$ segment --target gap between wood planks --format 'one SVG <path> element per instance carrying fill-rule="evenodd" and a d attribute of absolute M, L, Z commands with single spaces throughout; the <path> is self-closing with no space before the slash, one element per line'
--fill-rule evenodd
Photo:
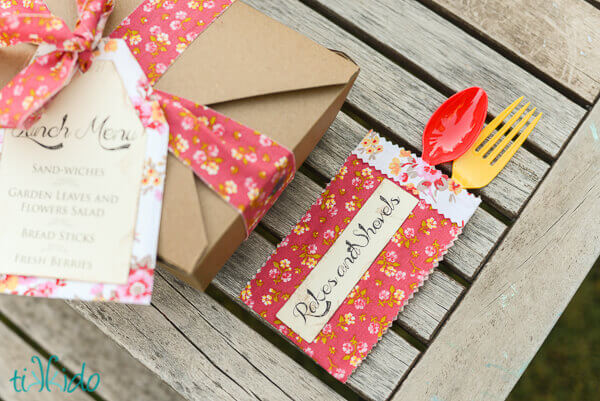
<path fill-rule="evenodd" d="M 186 333 L 182 330 L 156 305 L 153 302 L 150 306 L 157 310 L 162 317 L 190 344 L 201 354 L 221 373 L 226 376 L 241 388 L 245 390 L 248 394 L 259 400 L 259 396 L 250 390 L 246 390 L 243 385 L 239 383 L 225 371 L 204 352 L 196 344 Z M 195 309 L 194 305 L 190 302 L 174 287 L 171 284 L 165 277 L 161 275 L 168 286 L 181 295 L 190 306 Z M 265 375 L 262 376 L 281 391 L 285 395 L 292 399 L 285 391 Z M 158 269 L 155 273 L 160 275 Z"/>
<path fill-rule="evenodd" d="M 496 251 L 510 230 L 511 225 L 508 225 L 508 227 L 502 234 L 484 260 L 482 264 L 483 267 L 476 272 L 473 277 L 471 282 L 466 282 L 466 280 L 459 281 L 466 289 L 457 297 L 456 301 L 449 310 L 446 316 L 446 320 L 450 317 L 456 308 L 468 292 L 472 284 L 476 280 L 488 261 Z M 579 122 L 567 140 L 565 144 L 559 152 L 557 156 L 557 160 L 562 154 L 572 139 L 575 132 L 577 132 L 582 126 L 592 111 L 591 107 Z M 429 342 L 430 343 L 434 342 L 443 324 L 440 324 L 433 333 Z M 397 392 L 408 375 L 405 375 L 399 383 L 393 393 L 394 394 Z M 418 363 L 423 354 L 423 352 L 416 357 L 415 365 Z M 544 175 L 541 180 L 540 183 L 544 181 L 551 169 L 549 169 Z M 594 104 L 595 105 L 600 103 L 600 94 Z M 524 203 L 523 208 L 529 203 L 530 198 Z M 595 263 L 600 263 L 600 259 Z M 451 275 L 447 271 L 446 274 Z M 452 278 L 456 279 L 458 278 L 454 277 Z"/>
<path fill-rule="evenodd" d="M 403 55 L 342 16 L 315 0 L 298 0 L 305 5 L 351 34 L 412 75 L 448 98 L 457 92 L 434 77 L 425 69 Z M 515 55 L 511 57 L 508 49 L 490 45 L 489 41 L 479 35 L 474 29 L 468 30 L 463 22 L 435 9 L 435 4 L 429 4 L 429 0 L 417 0 L 429 9 L 467 33 L 521 68 L 534 76 L 581 107 L 589 109 L 591 104 L 576 93 L 533 66 L 527 69 L 528 62 Z M 552 164 L 553 158 L 528 139 L 522 147 L 548 164 Z M 487 123 L 496 116 L 488 112 Z"/>
<path fill-rule="evenodd" d="M 232 314 L 249 327 L 258 333 L 271 344 L 295 361 L 307 371 L 345 398 L 350 398 L 351 395 L 356 395 L 357 393 L 353 391 L 347 386 L 336 380 L 304 353 L 283 338 L 278 335 L 271 329 L 265 325 L 264 321 L 257 316 L 249 312 L 233 301 L 223 292 L 214 285 L 210 285 L 206 292 L 213 299 L 223 306 Z"/>
<path fill-rule="evenodd" d="M 580 129 L 591 113 L 594 106 L 600 104 L 600 93 L 594 103 L 586 112 L 573 131 L 559 152 L 556 159 L 558 160 L 572 139 L 574 134 Z M 484 263 L 482 265 L 483 267 L 476 272 L 473 277 L 473 282 L 476 280 L 488 261 L 496 251 L 506 236 L 509 232 L 511 227 L 509 226 L 507 230 L 505 230 L 485 259 Z M 458 296 L 456 301 L 448 312 L 446 320 L 450 317 L 456 308 L 467 294 L 468 293 L 472 283 L 469 283 L 469 286 L 465 286 L 465 290 Z M 407 373 L 399 382 L 392 394 L 396 394 L 408 376 Z M 442 323 L 432 335 L 430 342 L 431 344 L 435 341 L 440 330 L 443 325 Z M 420 354 L 416 356 L 413 366 L 417 365 L 424 354 L 422 351 Z M 551 170 L 551 167 L 544 175 L 539 183 L 543 182 Z M 524 209 L 529 202 L 528 198 L 523 207 Z M 600 258 L 594 263 L 596 264 L 600 263 Z M 557 318 L 557 322 L 561 315 L 562 317 L 562 312 Z"/>
<path fill-rule="evenodd" d="M 268 327 L 264 323 L 261 319 L 245 310 L 231 299 L 228 295 L 224 293 L 213 284 L 210 284 L 205 293 L 222 306 L 229 312 L 240 320 L 244 324 L 261 335 L 266 340 L 299 364 L 311 374 L 317 378 L 343 397 L 348 399 L 350 395 L 355 395 L 357 394 L 348 387 L 337 381 L 305 354 L 276 334 Z M 198 348 L 190 338 L 154 304 L 151 306 L 156 309 L 164 318 L 170 324 L 191 344 L 209 360 L 211 359 Z M 163 278 L 164 282 L 182 297 L 194 310 L 197 307 L 183 294 L 165 277 L 163 272 L 157 269 L 157 274 Z M 285 390 L 269 379 L 267 375 L 263 376 L 278 388 L 292 400 L 294 395 L 287 394 Z M 227 373 L 219 368 L 217 364 L 213 363 L 224 375 L 229 377 L 233 380 Z"/>
<path fill-rule="evenodd" d="M 489 36 L 479 31 L 468 23 L 439 5 L 432 0 L 415 0 L 450 22 L 468 34 L 502 55 L 539 79 L 575 103 L 587 109 L 589 109 L 593 103 L 591 103 L 573 90 L 566 86 L 556 79 L 516 53 L 505 46 L 500 42 Z M 591 4 L 600 9 L 599 3 L 595 3 L 595 0 L 581 0 Z"/>
<path fill-rule="evenodd" d="M 347 399 L 364 399 L 360 393 L 334 379 L 323 369 L 314 363 L 314 361 L 286 340 L 278 335 L 263 323 L 265 322 L 257 316 L 247 311 L 239 304 L 234 302 L 229 296 L 214 285 L 210 285 L 205 293 L 228 310 L 231 314 L 235 316 L 243 323 L 259 334 L 276 348 L 283 352 L 298 363 L 311 374 L 342 396 Z M 396 325 L 389 329 L 392 330 L 421 352 L 425 350 L 426 346 L 413 337 L 403 329 Z M 414 362 L 407 369 L 408 372 L 414 366 Z"/>
<path fill-rule="evenodd" d="M 487 46 L 545 83 L 581 107 L 588 108 L 593 104 L 574 91 L 514 52 L 496 40 L 481 32 L 431 0 L 415 0 Z M 351 22 L 313 0 L 299 0 L 362 40 L 386 56 L 406 69 L 414 75 L 429 84 L 442 93 L 449 95 L 444 89 L 449 89 L 443 83 L 439 82 L 422 68 L 395 51 L 356 26 Z M 596 3 L 592 0 L 591 4 L 598 8 L 600 3 Z"/>
<path fill-rule="evenodd" d="M 47 363 L 52 354 L 49 352 L 25 332 L 22 330 L 6 316 L 0 312 L 0 324 L 4 325 L 28 345 L 37 352 L 39 357 L 44 359 Z M 76 374 L 69 369 L 59 361 L 55 361 L 53 360 L 51 364 L 53 366 L 60 371 L 62 371 L 71 381 Z M 109 401 L 94 392 L 85 394 L 92 399 L 98 401 Z M 1 397 L 0 401 L 3 401 Z"/>

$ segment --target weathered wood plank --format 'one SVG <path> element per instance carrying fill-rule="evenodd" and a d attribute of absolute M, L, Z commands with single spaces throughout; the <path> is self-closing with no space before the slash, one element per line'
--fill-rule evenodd
<path fill-rule="evenodd" d="M 58 357 L 61 364 L 71 371 L 76 372 L 81 369 L 83 362 L 89 371 L 101 373 L 101 384 L 95 393 L 107 400 L 127 399 L 146 400 L 184 400 L 174 390 L 158 379 L 158 377 L 111 340 L 89 321 L 85 319 L 62 301 L 24 297 L 2 296 L 0 300 L 0 312 L 6 316 L 20 329 L 42 347 Z M 119 373 L 127 371 L 127 376 Z"/>
<path fill-rule="evenodd" d="M 410 373 L 394 399 L 399 400 L 430 400 L 434 398 L 449 400 L 474 400 L 505 399 L 554 325 L 594 263 L 600 254 L 600 140 L 592 134 L 591 125 L 600 126 L 600 105 L 596 105 L 590 116 L 586 119 L 506 237 L 420 361 Z"/>
<path fill-rule="evenodd" d="M 403 328 L 410 332 L 424 342 L 429 342 L 438 328 L 447 317 L 451 309 L 465 289 L 463 286 L 439 270 L 435 270 L 429 277 L 399 315 L 398 320 Z"/>
<path fill-rule="evenodd" d="M 462 234 L 446 256 L 445 260 L 447 264 L 465 278 L 469 280 L 474 276 L 506 228 L 505 225 L 487 212 L 480 208 L 476 212 Z M 331 127 L 308 158 L 306 163 L 326 177 L 333 177 L 337 172 L 350 152 L 361 140 L 365 131 L 361 126 L 344 113 L 340 113 Z M 266 224 L 276 228 L 274 221 L 280 220 L 286 222 L 286 231 L 290 232 L 288 228 L 297 221 L 293 218 L 286 220 L 288 214 L 278 213 L 276 208 L 272 215 L 267 215 L 265 219 Z M 302 191 L 309 195 L 304 195 L 293 189 L 295 197 L 311 196 L 314 200 L 319 195 L 315 185 L 301 183 Z M 287 196 L 281 202 L 282 206 L 288 202 Z M 282 236 L 286 233 L 278 233 Z M 287 208 L 282 207 L 282 211 Z"/>
<path fill-rule="evenodd" d="M 238 384 L 249 391 L 259 400 L 317 400 L 321 397 L 335 401 L 343 398 L 305 370 L 296 362 L 277 349 L 260 335 L 251 329 L 206 294 L 190 287 L 175 278 L 166 271 L 160 271 L 152 303 L 165 317 L 181 331 L 187 340 L 195 344 L 208 359 L 227 375 L 235 379 Z M 251 370 L 259 371 L 261 375 L 248 375 Z"/>
<path fill-rule="evenodd" d="M 362 110 L 397 137 L 408 143 L 413 149 L 420 149 L 423 129 L 428 119 L 446 97 L 415 77 L 387 58 L 337 26 L 333 23 L 297 1 L 280 2 L 273 0 L 260 1 L 246 0 L 251 4 L 267 14 L 281 21 L 327 47 L 343 50 L 361 66 L 361 73 L 348 99 L 349 103 Z M 515 217 L 522 206 L 547 169 L 547 165 L 522 148 L 518 154 L 491 184 L 482 189 L 481 193 L 491 203 L 511 217 Z M 568 105 L 555 111 L 560 117 L 550 131 L 545 131 L 540 140 L 546 141 L 559 132 L 569 134 L 585 111 L 578 107 L 572 112 Z M 569 129 L 557 129 L 566 121 L 570 122 Z M 561 145 L 566 135 L 553 142 Z M 554 103 L 549 103 L 548 110 L 554 110 Z M 511 103 L 502 104 L 502 108 Z M 577 118 L 570 117 L 575 113 Z M 477 82 L 470 81 L 469 85 Z"/>
<path fill-rule="evenodd" d="M 91 401 L 94 399 L 88 394 L 79 389 L 71 393 L 64 393 L 57 391 L 57 387 L 51 386 L 52 392 L 43 391 L 39 392 L 39 385 L 32 386 L 28 393 L 20 392 L 16 392 L 12 383 L 8 381 L 14 374 L 15 371 L 19 371 L 22 376 L 24 367 L 27 371 L 25 386 L 31 385 L 37 381 L 31 373 L 36 372 L 39 380 L 40 374 L 37 370 L 37 366 L 32 363 L 31 358 L 38 355 L 41 359 L 45 369 L 47 360 L 0 321 L 0 374 L 3 378 L 0 381 L 0 399 L 15 401 L 61 401 L 65 400 L 84 401 Z M 57 372 L 56 383 L 62 383 L 62 374 L 57 368 L 52 367 L 50 371 L 51 378 Z"/>
<path fill-rule="evenodd" d="M 430 10 L 413 0 L 384 0 L 373 3 L 365 0 L 353 1 L 350 6 L 342 0 L 316 0 L 344 19 L 349 21 L 359 29 L 366 32 L 394 52 L 399 53 L 421 68 L 438 81 L 456 91 L 474 85 L 479 85 L 487 91 L 489 96 L 489 109 L 492 114 L 497 114 L 521 95 L 525 95 L 528 101 L 546 114 L 528 140 L 549 156 L 555 156 L 576 126 L 585 111 L 549 86 Z M 515 11 L 519 10 L 511 5 L 505 8 L 511 8 Z M 515 19 L 514 23 L 521 24 L 521 20 Z"/>
<path fill-rule="evenodd" d="M 263 375 L 239 356 L 231 361 L 246 367 L 242 377 L 230 377 L 223 367 L 216 364 L 206 355 L 205 344 L 193 344 L 170 322 L 155 307 L 125 305 L 110 303 L 93 303 L 69 302 L 69 305 L 95 324 L 106 334 L 126 349 L 136 358 L 187 399 L 192 400 L 200 400 L 215 399 L 227 401 L 250 400 L 258 400 L 257 395 L 269 390 L 280 399 L 285 400 L 290 399 L 274 386 L 266 383 Z M 164 282 L 157 280 L 157 291 L 161 292 L 161 285 L 166 286 Z M 218 332 L 214 331 L 209 335 L 220 336 Z M 245 326 L 240 324 L 240 333 Z M 249 387 L 243 387 L 248 381 Z M 228 352 L 224 348 L 221 352 Z M 176 293 L 172 291 L 174 298 Z"/>
<path fill-rule="evenodd" d="M 185 290 L 192 303 L 163 278 L 170 275 L 165 271 L 156 275 L 153 307 L 140 307 L 107 303 L 103 304 L 68 302 L 71 306 L 103 330 L 187 399 L 194 400 L 218 399 L 223 400 L 313 400 L 319 395 L 324 395 L 329 400 L 342 398 L 242 322 L 206 294 L 192 289 Z M 293 371 L 295 384 L 288 382 Z"/>
<path fill-rule="evenodd" d="M 414 363 L 420 352 L 399 335 L 392 331 L 390 331 L 383 336 L 378 344 L 373 350 L 368 357 L 354 373 L 348 381 L 348 385 L 360 395 L 366 399 L 381 401 L 388 400 L 394 390 L 390 386 L 392 382 L 398 383 L 402 380 Z"/>
<path fill-rule="evenodd" d="M 445 256 L 444 263 L 451 267 L 467 280 L 472 281 L 475 275 L 483 265 L 494 246 L 506 229 L 506 225 L 482 209 L 478 208 L 454 245 Z"/>
<path fill-rule="evenodd" d="M 350 378 L 348 384 L 353 390 L 370 400 L 387 400 L 414 361 L 419 352 L 396 333 L 390 330 L 382 339 L 371 355 L 367 358 Z M 214 282 L 215 286 L 243 307 L 248 309 L 239 299 L 239 294 L 246 284 L 264 263 L 268 257 L 274 250 L 274 246 L 262 237 L 254 233 L 240 247 L 221 271 Z"/>
<path fill-rule="evenodd" d="M 469 0 L 427 0 L 427 2 L 442 9 L 453 17 L 462 21 L 486 37 L 550 76 L 588 101 L 592 103 L 600 91 L 600 28 L 600 10 L 582 0 L 519 0 L 508 2 L 500 0 L 473 1 Z M 596 5 L 600 4 L 596 0 L 592 0 Z"/>

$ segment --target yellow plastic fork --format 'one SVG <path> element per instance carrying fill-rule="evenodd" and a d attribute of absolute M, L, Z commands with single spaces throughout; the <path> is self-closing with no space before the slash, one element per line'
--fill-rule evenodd
<path fill-rule="evenodd" d="M 498 131 L 494 133 L 507 116 L 512 112 L 523 99 L 522 97 L 511 104 L 483 129 L 473 146 L 462 156 L 453 162 L 452 179 L 464 188 L 480 188 L 490 183 L 506 165 L 511 158 L 522 145 L 540 119 L 542 114 L 538 114 L 535 118 L 515 140 L 511 143 L 535 112 L 535 107 L 530 111 L 519 122 L 518 120 L 531 104 L 527 103 L 506 122 Z M 518 121 L 508 135 L 505 133 Z"/>

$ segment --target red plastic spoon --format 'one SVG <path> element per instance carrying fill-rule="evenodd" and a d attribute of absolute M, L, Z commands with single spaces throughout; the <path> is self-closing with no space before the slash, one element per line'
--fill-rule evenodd
<path fill-rule="evenodd" d="M 432 166 L 457 159 L 467 151 L 473 144 L 481 131 L 487 114 L 488 100 L 486 92 L 478 87 L 472 87 L 457 93 L 444 102 L 435 112 L 426 125 L 423 136 L 423 159 Z"/>

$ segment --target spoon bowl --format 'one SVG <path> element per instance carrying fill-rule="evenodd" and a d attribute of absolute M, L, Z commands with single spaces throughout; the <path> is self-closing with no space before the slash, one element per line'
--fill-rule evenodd
<path fill-rule="evenodd" d="M 486 92 L 478 87 L 471 87 L 455 94 L 445 101 L 433 114 L 426 125 L 423 136 L 423 159 L 431 165 L 435 165 L 454 160 L 460 157 L 473 145 L 481 131 L 487 114 L 488 100 Z"/>

